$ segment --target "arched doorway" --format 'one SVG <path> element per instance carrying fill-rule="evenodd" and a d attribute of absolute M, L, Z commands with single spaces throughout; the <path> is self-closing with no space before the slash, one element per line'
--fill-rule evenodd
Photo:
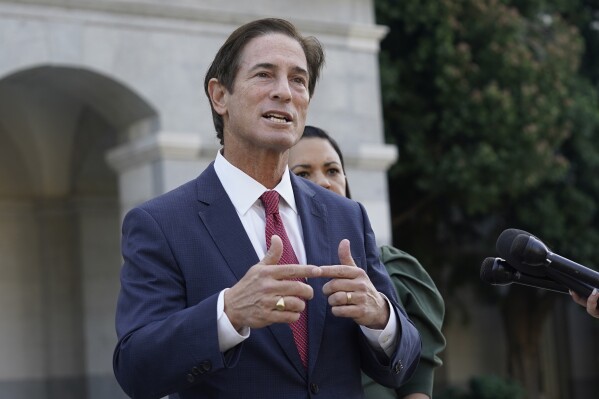
<path fill-rule="evenodd" d="M 120 266 L 119 237 L 120 214 L 117 176 L 105 163 L 106 150 L 130 139 L 135 126 L 157 127 L 157 113 L 139 96 L 119 82 L 89 70 L 67 67 L 41 66 L 16 72 L 0 80 L 0 276 L 0 316 L 3 326 L 0 330 L 0 357 L 12 360 L 0 362 L 0 397 L 23 398 L 112 398 L 122 396 L 112 376 L 111 355 L 115 340 L 113 313 L 118 289 L 118 271 Z"/>

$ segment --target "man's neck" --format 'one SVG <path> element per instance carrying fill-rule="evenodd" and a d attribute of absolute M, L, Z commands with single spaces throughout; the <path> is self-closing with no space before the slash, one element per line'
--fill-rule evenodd
<path fill-rule="evenodd" d="M 230 149 L 225 146 L 222 153 L 227 161 L 267 188 L 272 189 L 280 182 L 287 165 L 288 159 L 288 151 L 283 152 L 269 151 L 255 152 L 257 151 L 246 151 L 242 153 Z"/>

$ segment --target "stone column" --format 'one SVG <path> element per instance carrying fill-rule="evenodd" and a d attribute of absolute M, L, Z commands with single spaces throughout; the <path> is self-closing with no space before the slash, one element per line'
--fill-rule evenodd
<path fill-rule="evenodd" d="M 353 199 L 363 204 L 366 209 L 376 237 L 378 245 L 392 244 L 392 234 L 391 217 L 388 194 L 386 171 L 397 160 L 397 146 L 388 144 L 373 144 L 361 144 L 352 150 L 346 152 L 345 159 L 349 184 Z"/>
<path fill-rule="evenodd" d="M 82 325 L 82 297 L 80 281 L 79 255 L 78 250 L 77 217 L 71 205 L 66 200 L 56 200 L 44 200 L 38 204 L 35 211 L 37 222 L 40 259 L 39 267 L 41 276 L 41 317 L 44 332 L 42 346 L 47 398 L 76 399 L 86 397 L 85 377 L 84 344 Z"/>
<path fill-rule="evenodd" d="M 108 152 L 106 158 L 109 165 L 118 173 L 120 206 L 123 215 L 134 206 L 174 188 L 198 176 L 202 171 L 216 155 L 217 147 L 203 148 L 199 134 L 195 133 L 179 133 L 162 131 L 147 136 L 136 138 Z"/>

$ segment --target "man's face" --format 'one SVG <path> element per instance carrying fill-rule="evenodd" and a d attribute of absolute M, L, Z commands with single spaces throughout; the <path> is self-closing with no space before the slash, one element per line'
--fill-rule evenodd
<path fill-rule="evenodd" d="M 303 49 L 297 41 L 283 34 L 268 34 L 253 39 L 247 43 L 241 54 L 239 69 L 235 78 L 232 93 L 225 92 L 222 113 L 224 121 L 225 153 L 232 145 L 250 151 L 254 149 L 269 150 L 282 152 L 293 146 L 300 139 L 304 126 L 309 102 L 307 62 Z"/>

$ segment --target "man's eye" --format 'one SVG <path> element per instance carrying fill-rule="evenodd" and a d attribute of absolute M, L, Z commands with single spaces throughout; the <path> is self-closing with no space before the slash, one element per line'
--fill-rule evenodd
<path fill-rule="evenodd" d="M 304 178 L 309 178 L 309 173 L 304 171 L 302 171 L 295 174 L 298 176 Z"/>
<path fill-rule="evenodd" d="M 294 78 L 293 80 L 294 82 L 305 86 L 306 84 L 306 80 L 304 78 L 298 77 L 299 78 Z"/>

